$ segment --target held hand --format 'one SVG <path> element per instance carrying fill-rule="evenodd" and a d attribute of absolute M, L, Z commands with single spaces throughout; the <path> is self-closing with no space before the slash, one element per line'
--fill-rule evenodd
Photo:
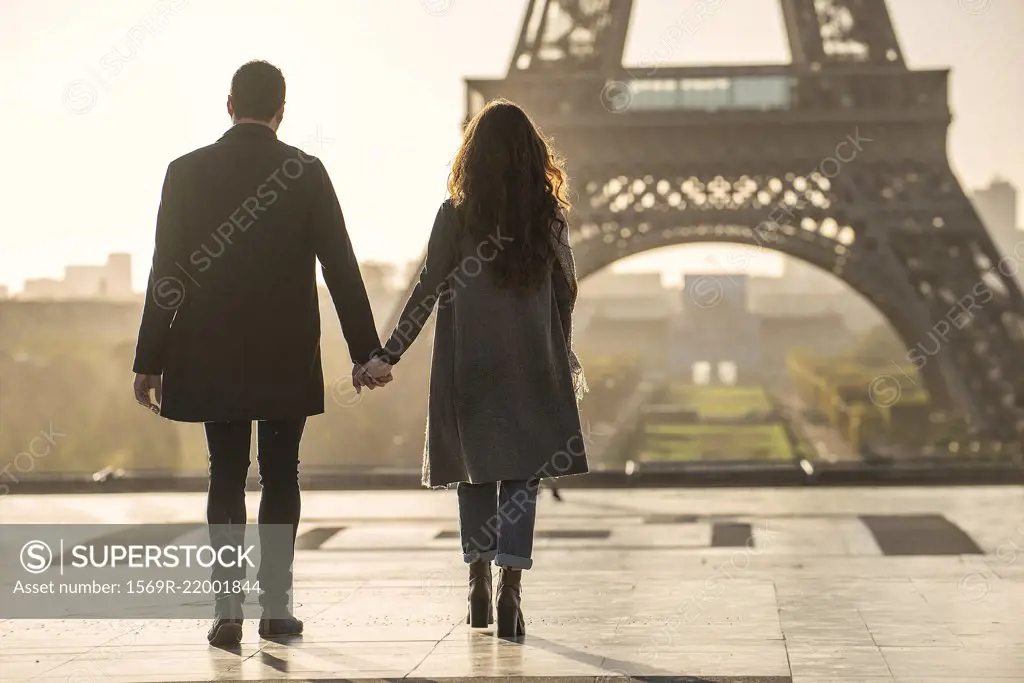
<path fill-rule="evenodd" d="M 392 370 L 391 365 L 379 358 L 375 357 L 369 360 L 364 366 L 364 369 L 373 379 L 390 378 Z"/>
<path fill-rule="evenodd" d="M 386 363 L 382 364 L 388 368 L 386 374 L 381 374 L 382 367 L 376 363 L 372 373 L 368 368 L 371 364 L 369 363 L 365 366 L 354 364 L 352 370 L 352 384 L 358 394 L 364 386 L 372 389 L 383 386 L 393 380 L 390 368 Z M 373 373 L 379 375 L 375 377 Z"/>
<path fill-rule="evenodd" d="M 158 415 L 162 401 L 162 380 L 161 375 L 147 375 L 136 373 L 133 387 L 136 401 L 145 408 Z"/>
<path fill-rule="evenodd" d="M 357 394 L 361 394 L 361 391 L 364 386 L 370 386 L 371 390 L 375 385 L 369 385 L 365 382 L 369 377 L 361 365 L 357 363 L 354 363 L 352 369 L 352 385 Z"/>

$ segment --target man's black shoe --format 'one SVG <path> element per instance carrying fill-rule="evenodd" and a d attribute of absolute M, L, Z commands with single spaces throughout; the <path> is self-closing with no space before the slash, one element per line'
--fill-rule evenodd
<path fill-rule="evenodd" d="M 302 635 L 303 629 L 303 622 L 293 616 L 288 616 L 284 618 L 261 618 L 259 626 L 259 635 L 265 639 L 270 639 Z"/>
<path fill-rule="evenodd" d="M 207 638 L 210 645 L 221 647 L 231 647 L 240 645 L 242 637 L 242 620 L 230 618 L 215 618 L 213 623 L 208 631 Z"/>

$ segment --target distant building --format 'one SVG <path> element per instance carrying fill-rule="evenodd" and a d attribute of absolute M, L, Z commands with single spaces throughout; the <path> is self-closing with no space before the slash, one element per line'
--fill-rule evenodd
<path fill-rule="evenodd" d="M 617 272 L 610 270 L 603 270 L 584 279 L 581 288 L 580 297 L 603 299 L 612 298 L 617 299 L 633 297 L 663 297 L 667 291 L 662 284 L 661 272 Z"/>
<path fill-rule="evenodd" d="M 696 380 L 701 373 L 711 382 L 748 382 L 771 373 L 773 367 L 785 368 L 785 347 L 803 346 L 816 352 L 831 353 L 853 340 L 851 330 L 866 330 L 884 320 L 873 306 L 833 275 L 802 262 L 787 260 L 783 278 L 753 277 L 743 274 L 685 274 L 683 291 L 663 287 L 661 273 L 619 273 L 604 271 L 582 281 L 574 319 L 574 336 L 581 349 L 586 355 L 642 355 L 656 363 L 663 362 L 675 375 Z"/>
<path fill-rule="evenodd" d="M 838 293 L 794 293 L 762 294 L 751 297 L 750 309 L 753 313 L 764 316 L 787 317 L 813 317 L 838 315 L 848 329 L 855 332 L 864 332 L 886 321 L 879 311 L 866 299 L 850 291 Z"/>
<path fill-rule="evenodd" d="M 421 259 L 416 259 L 405 263 L 401 265 L 396 266 L 396 270 L 399 282 L 399 288 L 403 288 L 408 284 L 412 282 L 414 278 L 418 278 L 423 265 Z"/>
<path fill-rule="evenodd" d="M 784 262 L 784 271 L 781 277 L 758 276 L 750 279 L 748 293 L 748 304 L 751 312 L 764 316 L 809 316 L 813 317 L 839 315 L 850 330 L 865 331 L 883 321 L 882 316 L 870 302 L 855 292 L 838 277 L 833 274 L 794 258 L 787 258 Z"/>
<path fill-rule="evenodd" d="M 689 377 L 699 383 L 753 383 L 760 372 L 761 360 L 759 337 L 759 319 L 750 313 L 747 303 L 748 276 L 743 274 L 710 274 L 688 273 L 684 276 L 682 296 L 682 314 L 669 326 L 669 368 L 674 374 Z"/>
<path fill-rule="evenodd" d="M 668 349 L 668 367 L 673 374 L 700 383 L 749 384 L 784 376 L 787 352 L 797 347 L 825 355 L 836 355 L 849 346 L 854 337 L 840 313 L 823 306 L 815 311 L 797 309 L 788 313 L 766 313 L 753 311 L 749 305 L 749 283 L 758 279 L 739 274 L 694 274 L 685 275 L 682 297 L 683 312 L 670 326 Z M 793 297 L 793 303 L 814 295 L 806 294 L 778 294 Z M 834 293 L 821 296 L 835 298 Z"/>
<path fill-rule="evenodd" d="M 105 284 L 108 298 L 129 298 L 133 296 L 132 277 L 132 266 L 131 255 L 127 253 L 113 253 L 108 256 Z"/>
<path fill-rule="evenodd" d="M 0 284 L 0 300 L 5 300 L 9 298 L 9 290 L 7 286 Z"/>
<path fill-rule="evenodd" d="M 673 293 L 662 285 L 661 274 L 657 272 L 631 273 L 618 273 L 605 271 L 586 278 L 581 284 L 577 307 L 577 315 L 589 318 L 606 318 L 614 320 L 642 320 L 651 319 L 666 320 L 680 309 Z"/>
<path fill-rule="evenodd" d="M 1010 182 L 997 178 L 991 181 L 988 187 L 975 190 L 972 197 L 975 207 L 986 227 L 995 232 L 1003 232 L 1009 230 L 1015 230 L 1017 215 L 1017 190 Z"/>
<path fill-rule="evenodd" d="M 24 299 L 87 299 L 128 300 L 134 297 L 131 276 L 131 255 L 124 253 L 109 254 L 106 265 L 69 265 L 65 267 L 63 279 L 40 278 L 27 280 L 19 298 Z"/>
<path fill-rule="evenodd" d="M 850 348 L 855 336 L 847 327 L 842 316 L 835 312 L 824 311 L 816 314 L 803 314 L 796 316 L 759 316 L 760 323 L 759 336 L 763 364 L 762 373 L 765 379 L 786 377 L 786 362 L 789 352 L 798 349 L 809 351 L 819 356 L 838 356 Z"/>
<path fill-rule="evenodd" d="M 836 294 L 848 292 L 847 287 L 840 278 L 829 272 L 793 257 L 788 257 L 783 260 L 783 272 L 779 277 L 755 276 L 751 278 L 748 291 L 753 305 L 758 297 L 785 294 Z"/>
<path fill-rule="evenodd" d="M 586 278 L 581 282 L 579 296 L 574 314 L 574 340 L 591 355 L 642 355 L 659 360 L 664 358 L 667 325 L 678 314 L 679 304 L 673 292 L 662 285 L 661 274 L 656 272 L 632 273 L 619 273 L 611 271 L 603 271 Z"/>
<path fill-rule="evenodd" d="M 58 299 L 63 298 L 63 280 L 48 278 L 38 278 L 36 279 L 27 279 L 24 284 L 23 289 L 19 297 L 21 299 Z"/>
<path fill-rule="evenodd" d="M 399 302 L 401 292 L 394 286 L 395 278 L 399 271 L 398 267 L 392 264 L 377 262 L 365 262 L 360 264 L 360 270 L 375 319 L 382 322 L 388 320 L 399 303 L 404 305 L 404 301 Z"/>
<path fill-rule="evenodd" d="M 975 190 L 972 195 L 973 203 L 982 221 L 1002 254 L 1013 254 L 1015 246 L 1024 239 L 1024 232 L 1017 229 L 1017 190 L 1012 184 L 1004 180 L 997 178 L 992 180 L 987 188 Z"/>

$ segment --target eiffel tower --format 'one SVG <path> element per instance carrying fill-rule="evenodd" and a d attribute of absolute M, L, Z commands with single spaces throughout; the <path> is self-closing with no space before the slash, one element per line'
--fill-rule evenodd
<path fill-rule="evenodd" d="M 681 14 L 667 25 L 655 54 L 636 67 L 624 68 L 622 58 L 633 0 L 530 0 L 505 79 L 466 79 L 467 121 L 489 100 L 502 96 L 523 105 L 565 155 L 576 196 L 570 220 L 579 276 L 584 277 L 620 259 L 664 246 L 721 241 L 772 250 L 803 260 L 836 275 L 875 306 L 907 346 L 908 356 L 893 361 L 917 366 L 934 405 L 964 416 L 982 436 L 1015 441 L 1024 430 L 1024 300 L 1014 277 L 1024 256 L 999 254 L 950 167 L 946 151 L 948 70 L 911 70 L 906 65 L 884 0 L 779 0 L 793 61 L 781 65 L 679 67 L 663 65 L 658 53 L 682 51 L 686 38 L 711 19 L 723 0 L 679 2 Z"/>

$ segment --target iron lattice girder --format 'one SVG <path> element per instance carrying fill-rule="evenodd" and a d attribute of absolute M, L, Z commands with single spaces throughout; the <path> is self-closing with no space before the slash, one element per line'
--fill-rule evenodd
<path fill-rule="evenodd" d="M 870 63 L 904 67 L 903 57 L 890 19 L 885 0 L 780 0 L 793 62 L 803 64 Z"/>
<path fill-rule="evenodd" d="M 834 273 L 875 305 L 908 346 L 908 357 L 892 360 L 917 364 L 934 400 L 957 407 L 992 434 L 1004 437 L 1024 433 L 1024 299 L 1014 277 L 1024 254 L 1000 255 L 949 167 L 946 152 L 948 71 L 907 71 L 883 0 L 780 0 L 793 56 L 792 65 L 679 67 L 651 64 L 625 69 L 621 59 L 631 5 L 628 0 L 531 0 L 506 80 L 467 80 L 467 120 L 495 96 L 522 103 L 565 156 L 576 198 L 570 222 L 581 277 L 629 255 L 665 246 L 704 242 L 729 242 L 779 251 Z M 762 107 L 705 107 L 676 100 L 669 106 L 639 106 L 636 86 L 721 80 L 730 84 L 753 78 L 783 83 L 776 102 Z M 705 0 L 696 10 L 713 12 L 722 2 Z"/>
<path fill-rule="evenodd" d="M 529 0 L 520 33 L 508 70 L 509 77 L 523 73 L 606 73 L 621 65 L 632 8 L 632 0 Z M 873 64 L 905 69 L 903 57 L 884 0 L 779 0 L 794 64 L 817 67 L 850 64 Z M 692 34 L 718 11 L 727 0 L 698 0 L 684 5 L 663 32 L 662 39 L 676 45 L 684 33 Z"/>
<path fill-rule="evenodd" d="M 578 275 L 583 278 L 623 258 L 670 245 L 709 243 L 727 243 L 751 247 L 758 253 L 776 252 L 801 260 L 833 273 L 876 307 L 908 347 L 917 344 L 928 328 L 928 311 L 907 287 L 900 270 L 893 262 L 877 253 L 847 249 L 824 237 L 786 225 L 757 229 L 739 219 L 739 223 L 709 223 L 699 220 L 690 225 L 664 217 L 643 223 L 611 222 L 599 226 L 585 225 L 573 229 L 574 248 Z M 923 380 L 936 405 L 954 409 L 967 398 L 961 389 L 947 382 L 950 360 L 947 353 L 920 367 Z M 749 265 L 749 256 L 737 254 L 724 263 L 712 263 L 710 269 L 725 273 L 745 270 Z M 907 358 L 893 358 L 896 363 L 908 364 Z"/>
<path fill-rule="evenodd" d="M 896 362 L 920 364 L 924 379 L 937 404 L 957 407 L 991 428 L 1019 428 L 1018 397 L 1024 396 L 1024 370 L 1017 358 L 1024 358 L 1021 294 L 1012 276 L 1015 260 L 998 269 L 999 256 L 946 161 L 942 119 L 914 123 L 866 119 L 863 128 L 846 131 L 846 123 L 786 124 L 750 113 L 742 125 L 706 123 L 697 137 L 692 126 L 593 126 L 582 129 L 559 123 L 548 128 L 569 157 L 576 207 L 570 219 L 582 274 L 634 253 L 669 245 L 711 241 L 745 244 L 786 253 L 833 272 L 868 299 L 890 321 L 911 352 Z M 763 238 L 768 233 L 782 237 L 774 241 Z"/>
<path fill-rule="evenodd" d="M 743 121 L 754 115 L 765 121 L 778 120 L 793 123 L 811 123 L 824 120 L 847 121 L 926 121 L 947 125 L 950 119 L 947 98 L 948 70 L 911 71 L 865 65 L 851 66 L 824 71 L 791 65 L 766 66 L 618 68 L 599 73 L 571 74 L 522 74 L 506 80 L 467 79 L 467 121 L 490 99 L 504 96 L 521 104 L 546 125 L 603 126 L 630 126 L 640 121 L 663 125 L 705 125 L 709 122 Z M 785 78 L 787 102 L 784 108 L 759 110 L 722 108 L 645 110 L 637 105 L 632 87 L 643 82 L 730 80 L 772 77 Z"/>
<path fill-rule="evenodd" d="M 632 4 L 631 0 L 529 0 L 518 41 L 507 73 L 561 71 L 605 71 L 620 65 Z"/>
<path fill-rule="evenodd" d="M 782 252 L 834 273 L 866 298 L 888 319 L 909 349 L 907 356 L 893 361 L 918 365 L 936 402 L 955 406 L 974 416 L 980 424 L 1016 431 L 1020 428 L 1019 397 L 1024 396 L 1024 305 L 1013 274 L 1021 267 L 1019 255 L 999 255 L 947 166 L 927 167 L 910 161 L 902 168 L 892 161 L 850 161 L 858 173 L 839 173 L 830 179 L 814 174 L 780 171 L 773 174 L 678 174 L 673 167 L 648 167 L 648 172 L 612 175 L 584 166 L 577 174 L 590 182 L 577 182 L 577 209 L 570 218 L 580 272 L 583 276 L 622 258 L 654 248 L 700 242 L 729 242 Z"/>
<path fill-rule="evenodd" d="M 714 173 L 714 166 L 703 165 L 704 173 L 676 174 L 673 166 L 649 167 L 650 172 L 615 176 L 603 182 L 577 182 L 577 205 L 571 216 L 572 236 L 580 273 L 585 275 L 626 256 L 670 245 L 704 242 L 728 242 L 791 255 L 837 275 L 876 306 L 891 321 L 908 346 L 915 344 L 929 327 L 930 317 L 903 276 L 903 268 L 876 238 L 866 235 L 865 224 L 856 204 L 848 200 L 857 190 L 837 175 L 830 179 L 820 172 Z M 948 388 L 941 371 L 944 360 L 923 369 L 926 381 L 937 403 L 951 405 L 965 399 L 962 393 Z M 581 169 L 580 175 L 593 179 L 592 169 Z M 735 262 L 724 267 L 737 269 Z"/>

